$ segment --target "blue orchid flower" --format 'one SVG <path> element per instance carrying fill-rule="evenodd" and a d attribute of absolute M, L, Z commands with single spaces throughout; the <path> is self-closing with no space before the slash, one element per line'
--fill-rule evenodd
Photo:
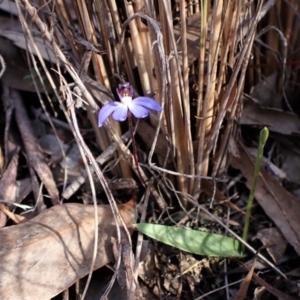
<path fill-rule="evenodd" d="M 139 97 L 132 99 L 134 94 L 133 91 L 133 87 L 128 83 L 121 83 L 116 90 L 118 95 L 121 102 L 111 102 L 103 106 L 100 111 L 98 117 L 98 125 L 99 127 L 103 126 L 107 118 L 111 115 L 114 120 L 118 121 L 122 121 L 126 120 L 129 111 L 137 118 L 143 118 L 149 115 L 149 110 L 159 111 L 157 112 L 162 111 L 162 107 L 154 100 L 148 97 Z"/>

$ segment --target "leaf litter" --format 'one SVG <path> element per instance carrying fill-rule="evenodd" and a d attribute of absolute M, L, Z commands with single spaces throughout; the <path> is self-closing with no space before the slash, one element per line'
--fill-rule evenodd
<path fill-rule="evenodd" d="M 196 3 L 188 6 L 159 2 L 158 6 L 152 7 L 150 1 L 125 2 L 117 6 L 115 1 L 90 6 L 64 0 L 54 8 L 34 1 L 21 0 L 22 5 L 6 1 L 0 2 L 0 27 L 1 47 L 1 70 L 5 70 L 2 85 L 2 97 L 0 157 L 1 227 L 1 299 L 38 299 L 58 297 L 97 299 L 108 295 L 108 299 L 212 299 L 270 297 L 293 299 L 298 297 L 299 241 L 298 203 L 299 185 L 298 163 L 299 107 L 297 100 L 299 96 L 297 65 L 299 44 L 293 36 L 300 25 L 294 4 L 281 1 L 259 1 L 244 7 L 239 1 L 216 2 L 205 8 Z M 257 260 L 249 252 L 245 266 L 240 258 L 210 258 L 185 252 L 145 237 L 140 241 L 144 248 L 140 260 L 134 257 L 135 234 L 132 241 L 126 228 L 132 233 L 132 224 L 136 222 L 134 201 L 142 202 L 144 189 L 134 174 L 133 154 L 126 125 L 109 120 L 104 128 L 98 129 L 96 114 L 102 106 L 116 99 L 115 88 L 124 81 L 130 82 L 139 96 L 152 97 L 164 107 L 164 113 L 134 123 L 141 173 L 145 182 L 154 182 L 148 190 L 150 203 L 139 207 L 140 221 L 172 226 L 173 231 L 182 226 L 219 235 L 241 236 L 245 203 L 254 174 L 253 151 L 257 146 L 257 130 L 267 125 L 271 133 L 255 195 L 256 202 L 252 210 L 248 246 L 259 252 Z M 280 10 L 291 22 L 281 21 L 280 25 L 273 16 Z M 176 246 L 170 233 L 166 232 L 172 246 Z M 258 270 L 267 271 L 262 275 L 257 275 Z M 28 213 L 22 209 L 32 207 Z M 95 212 L 99 221 L 95 225 Z M 233 277 L 231 271 L 240 272 Z M 105 284 L 96 286 L 102 279 Z M 25 10 L 28 18 L 22 18 Z"/>
<path fill-rule="evenodd" d="M 93 255 L 93 233 L 94 228 L 93 221 L 93 207 L 80 204 L 65 204 L 52 207 L 25 223 L 4 228 L 1 232 L 1 278 L 0 291 L 1 299 L 48 299 L 62 292 L 78 280 L 88 274 L 90 265 Z M 117 236 L 111 209 L 107 205 L 98 207 L 99 224 L 98 225 L 100 238 L 97 250 L 97 258 L 95 262 L 95 269 L 99 268 L 114 260 L 111 242 L 112 238 Z M 133 200 L 120 206 L 119 210 L 127 227 L 132 225 L 135 220 L 135 204 Z"/>

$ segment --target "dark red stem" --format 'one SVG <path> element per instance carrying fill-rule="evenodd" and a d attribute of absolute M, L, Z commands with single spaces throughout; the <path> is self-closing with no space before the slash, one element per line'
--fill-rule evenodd
<path fill-rule="evenodd" d="M 134 160 L 135 167 L 138 175 L 143 185 L 146 186 L 146 183 L 141 174 L 139 169 L 138 158 L 136 144 L 133 129 L 133 125 L 132 114 L 128 109 L 128 123 L 131 137 L 132 141 L 133 156 Z"/>

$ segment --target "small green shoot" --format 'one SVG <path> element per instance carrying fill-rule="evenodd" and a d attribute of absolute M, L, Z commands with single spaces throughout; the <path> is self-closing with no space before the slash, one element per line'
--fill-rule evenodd
<path fill-rule="evenodd" d="M 181 228 L 156 224 L 142 223 L 134 225 L 135 227 L 144 234 L 154 239 L 166 244 L 177 248 L 181 250 L 195 254 L 206 256 L 231 257 L 244 257 L 243 253 L 240 252 L 240 243 L 236 240 L 230 237 L 225 236 L 186 228 Z"/>
<path fill-rule="evenodd" d="M 260 138 L 257 153 L 255 165 L 254 177 L 252 185 L 247 204 L 245 219 L 245 223 L 243 233 L 243 240 L 246 241 L 247 239 L 248 233 L 252 206 L 256 187 L 260 172 L 261 163 L 263 156 L 263 150 L 269 135 L 269 131 L 268 128 L 264 127 L 260 132 Z M 245 249 L 245 245 L 243 243 L 242 247 L 242 251 L 243 253 Z"/>

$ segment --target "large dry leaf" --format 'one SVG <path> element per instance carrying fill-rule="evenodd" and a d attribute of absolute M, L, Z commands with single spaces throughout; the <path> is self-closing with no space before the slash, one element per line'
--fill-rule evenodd
<path fill-rule="evenodd" d="M 18 15 L 18 11 L 16 7 L 16 4 L 11 1 L 7 0 L 2 0 L 0 3 L 0 9 L 5 11 L 9 13 L 11 15 L 19 16 Z"/>
<path fill-rule="evenodd" d="M 52 204 L 54 205 L 59 203 L 59 193 L 56 185 L 51 171 L 49 167 L 46 163 L 40 146 L 33 132 L 29 118 L 28 118 L 24 103 L 19 92 L 11 88 L 8 88 L 10 97 L 9 100 L 14 102 L 15 112 L 15 117 L 19 128 L 26 152 L 28 166 L 34 170 L 40 178 L 44 184 L 51 198 Z M 32 178 L 32 185 L 35 182 Z M 34 184 L 32 189 L 34 190 Z"/>
<path fill-rule="evenodd" d="M 278 149 L 281 162 L 281 170 L 286 173 L 286 177 L 289 182 L 297 184 L 295 186 L 297 188 L 300 182 L 300 174 L 299 170 L 300 160 L 300 156 L 299 147 L 295 147 L 295 140 L 293 139 L 289 139 L 288 137 L 284 139 L 278 139 Z"/>
<path fill-rule="evenodd" d="M 35 49 L 32 44 L 29 38 L 24 35 L 22 27 L 18 19 L 12 19 L 14 18 L 0 16 L 0 36 L 4 37 L 8 39 L 12 42 L 18 47 L 27 51 L 31 51 L 33 54 L 37 54 Z M 48 41 L 45 41 L 38 33 L 35 26 L 31 24 L 29 24 L 31 31 L 35 33 L 34 35 L 34 42 L 42 58 L 53 63 L 56 63 L 56 58 L 53 49 Z M 27 41 L 31 47 L 28 48 Z"/>
<path fill-rule="evenodd" d="M 253 273 L 253 276 L 256 281 L 270 293 L 276 297 L 275 299 L 288 300 L 295 300 L 299 299 L 297 296 L 297 298 L 290 296 L 283 292 L 282 292 L 273 286 L 269 284 L 262 278 L 255 273 Z M 259 298 L 262 299 L 264 298 Z"/>
<path fill-rule="evenodd" d="M 36 88 L 33 83 L 33 80 L 28 80 L 31 73 L 28 67 L 26 59 L 22 53 L 20 49 L 7 39 L 0 36 L 0 52 L 6 64 L 6 69 L 2 77 L 1 76 L 1 81 L 14 88 L 20 90 L 32 92 L 36 92 Z M 42 92 L 42 89 L 39 83 L 39 80 L 36 80 L 37 85 Z M 0 20 L 1 23 L 1 17 Z"/>
<path fill-rule="evenodd" d="M 269 227 L 271 228 L 264 228 L 258 231 L 256 235 L 251 240 L 258 239 L 261 241 L 263 245 L 267 247 L 267 251 L 272 258 L 275 263 L 277 264 L 283 256 L 286 250 L 287 246 L 287 242 L 286 240 L 278 229 L 279 228 L 273 227 Z"/>
<path fill-rule="evenodd" d="M 7 202 L 15 202 L 16 181 L 19 153 L 19 149 L 17 149 L 13 155 L 13 156 L 5 171 L 0 175 L 2 176 L 0 180 L 0 200 L 3 200 Z M 7 219 L 3 212 L 1 210 L 0 215 L 0 227 L 4 227 Z"/>
<path fill-rule="evenodd" d="M 266 107 L 270 108 L 281 109 L 282 107 L 282 96 L 280 92 L 279 91 L 278 79 L 281 75 L 281 71 L 278 70 L 273 73 L 269 76 L 258 82 L 258 83 L 253 89 L 250 96 L 253 98 L 258 100 L 261 107 Z"/>
<path fill-rule="evenodd" d="M 267 126 L 269 129 L 271 131 L 286 135 L 290 135 L 294 134 L 298 136 L 300 131 L 300 121 L 299 117 L 295 114 L 277 109 L 269 108 L 263 108 L 258 104 L 252 101 L 245 99 L 244 104 L 243 114 L 240 123 L 247 125 Z"/>
<path fill-rule="evenodd" d="M 251 267 L 251 268 L 246 276 L 242 282 L 239 289 L 237 293 L 234 297 L 233 300 L 242 300 L 246 299 L 249 288 L 249 286 L 251 282 L 255 268 L 255 260 L 254 262 Z"/>
<path fill-rule="evenodd" d="M 56 205 L 35 218 L 23 224 L 4 228 L 0 230 L 0 262 L 0 299 L 5 300 L 18 299 L 27 300 L 34 300 L 49 299 L 69 287 L 80 278 L 88 274 L 90 267 L 93 253 L 94 233 L 94 207 L 77 204 Z M 99 227 L 99 239 L 95 269 L 99 268 L 113 260 L 113 253 L 111 243 L 111 238 L 116 236 L 116 228 L 110 207 L 106 205 L 98 206 Z M 119 205 L 119 210 L 127 227 L 135 222 L 135 203 L 132 199 L 129 203 Z"/>
<path fill-rule="evenodd" d="M 279 181 L 270 174 L 263 170 L 262 169 L 260 175 L 255 192 L 255 198 L 264 210 L 267 215 L 271 218 L 288 242 L 294 247 L 296 252 L 300 255 L 300 225 L 299 221 L 300 201 L 282 187 Z M 253 180 L 254 168 L 254 158 L 249 155 L 244 148 L 240 147 L 240 157 L 233 158 L 231 165 L 235 168 L 240 170 L 247 180 L 246 184 L 249 189 L 251 188 Z"/>
<path fill-rule="evenodd" d="M 1 174 L 0 185 L 0 199 L 11 203 L 15 202 L 16 186 L 17 169 L 18 165 L 19 153 L 19 149 L 17 149 L 13 155 L 13 156 L 5 171 Z"/>

